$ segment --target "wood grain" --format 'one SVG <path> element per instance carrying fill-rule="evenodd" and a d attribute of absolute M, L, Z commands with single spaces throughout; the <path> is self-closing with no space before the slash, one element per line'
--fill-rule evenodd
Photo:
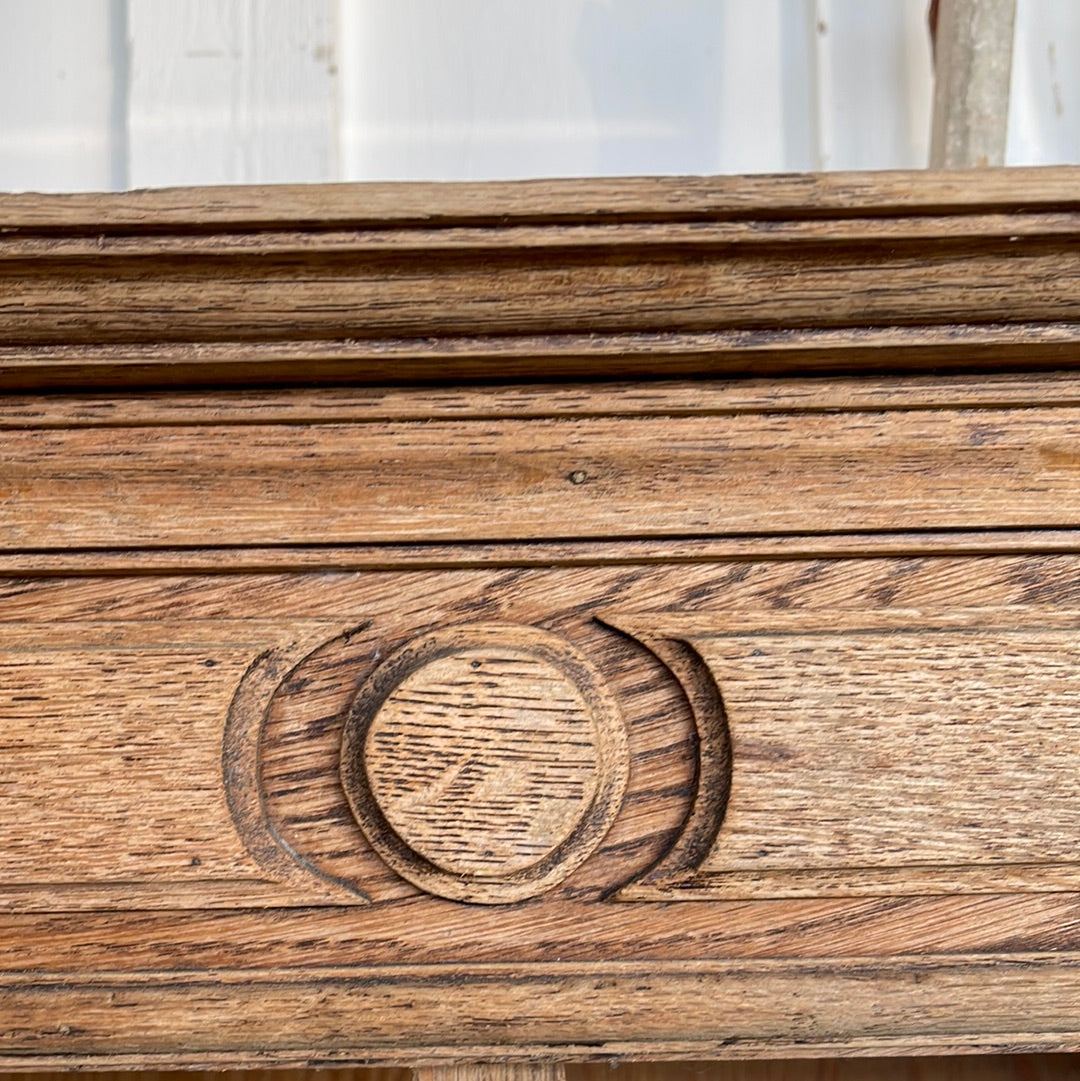
<path fill-rule="evenodd" d="M 829 243 L 830 222 L 818 226 L 821 238 L 768 246 L 702 239 L 622 248 L 604 235 L 587 242 L 552 238 L 553 254 L 545 258 L 535 243 L 481 250 L 386 253 L 349 250 L 324 254 L 156 254 L 150 262 L 140 255 L 30 257 L 0 261 L 4 303 L 0 308 L 0 341 L 12 345 L 94 342 L 278 340 L 298 335 L 321 339 L 377 339 L 586 332 L 693 332 L 803 324 L 827 329 L 852 323 L 850 294 L 860 293 L 859 324 L 884 326 L 1080 321 L 1074 234 L 1022 236 L 1009 218 L 1004 229 L 954 241 L 911 242 L 864 227 L 859 241 Z"/>
<path fill-rule="evenodd" d="M 688 374 L 983 365 L 1005 368 L 1068 362 L 1079 336 L 1076 173 L 1066 168 L 995 175 L 889 174 L 788 178 L 530 182 L 500 185 L 354 185 L 273 189 L 196 189 L 104 196 L 4 196 L 1 202 L 0 384 L 9 388 L 279 382 Z"/>
<path fill-rule="evenodd" d="M 0 606 L 8 712 L 23 734 L 8 744 L 7 906 L 15 910 L 47 909 L 58 892 L 75 908 L 230 906 L 376 903 L 387 911 L 366 918 L 368 935 L 411 933 L 393 904 L 412 897 L 419 950 L 429 905 L 381 868 L 354 822 L 337 778 L 344 718 L 354 702 L 376 718 L 404 677 L 378 663 L 423 627 L 463 624 L 454 653 L 478 679 L 465 694 L 519 694 L 525 710 L 549 701 L 520 682 L 492 683 L 469 642 L 493 617 L 507 642 L 523 627 L 545 626 L 579 645 L 597 670 L 577 693 L 595 704 L 611 688 L 628 729 L 632 765 L 627 807 L 598 853 L 570 877 L 563 895 L 577 907 L 646 872 L 685 834 L 691 751 L 699 757 L 697 789 L 725 783 L 701 772 L 706 734 L 684 703 L 694 685 L 597 621 L 598 617 L 646 641 L 664 635 L 690 641 L 717 680 L 733 741 L 734 791 L 730 808 L 709 811 L 721 835 L 683 871 L 685 896 L 736 897 L 1059 892 L 1074 889 L 1071 714 L 1077 557 L 947 558 L 714 563 L 533 569 L 496 567 L 306 575 L 32 580 L 11 589 Z M 396 830 L 459 875 L 484 829 L 502 830 L 511 821 L 437 803 L 413 825 L 390 783 L 414 767 L 406 760 L 374 781 Z M 217 764 L 248 672 L 272 650 L 285 650 L 252 705 L 252 722 L 223 776 Z M 143 744 L 134 735 L 158 685 L 167 690 Z M 370 699 L 363 682 L 371 671 L 389 671 L 388 695 Z M 581 926 L 580 946 L 603 950 L 600 916 Z M 193 667 L 204 690 L 181 698 L 166 694 Z M 494 917 L 493 942 L 519 917 Z M 95 754 L 63 755 L 73 741 L 85 741 Z M 465 831 L 439 840 L 440 820 Z M 646 877 L 640 897 L 668 888 Z M 510 773 L 494 791 L 529 782 Z M 832 743 L 848 727 L 841 754 Z M 428 723 L 446 725 L 446 709 Z M 1025 802 L 1035 786 L 1045 798 Z"/>
<path fill-rule="evenodd" d="M 694 615 L 660 618 L 661 630 L 646 616 L 635 616 L 631 626 L 647 626 L 651 634 L 677 635 L 691 645 L 720 685 L 735 767 L 733 791 L 719 835 L 689 880 L 672 886 L 680 896 L 769 896 L 1076 889 L 1075 839 L 1068 825 L 1080 811 L 1071 807 L 1079 764 L 1070 757 L 1080 738 L 1069 729 L 1076 622 L 1061 612 L 1048 625 L 1018 623 L 993 608 L 947 614 L 880 612 L 866 619 L 846 612 L 823 614 L 817 630 L 808 614 L 772 613 L 754 630 L 752 620 Z M 665 890 L 630 886 L 629 897 L 664 896 Z"/>
<path fill-rule="evenodd" d="M 567 877 L 595 850 L 614 821 L 627 786 L 629 767 L 628 741 L 618 705 L 592 663 L 565 638 L 522 624 L 469 622 L 411 640 L 376 667 L 358 691 L 344 723 L 340 753 L 342 784 L 351 809 L 371 846 L 401 876 L 431 894 L 474 903 L 505 903 L 536 896 Z"/>
<path fill-rule="evenodd" d="M 852 212 L 878 214 L 903 212 L 964 213 L 1022 207 L 1058 209 L 1078 205 L 1074 168 L 1058 167 L 1015 168 L 989 173 L 980 170 L 806 173 L 775 176 L 655 177 L 463 183 L 378 183 L 313 185 L 233 186 L 147 190 L 118 194 L 4 195 L 0 207 L 10 228 L 95 233 L 101 229 L 183 227 L 194 229 L 318 226 L 349 223 L 356 226 L 438 224 L 467 220 L 483 223 L 511 221 L 640 220 L 655 216 L 688 220 L 713 217 L 824 217 Z"/>
<path fill-rule="evenodd" d="M 560 963 L 433 971 L 414 967 L 297 972 L 188 974 L 113 976 L 9 979 L 3 990 L 4 1031 L 13 1063 L 23 1056 L 41 1066 L 142 1063 L 164 1060 L 207 1068 L 270 1060 L 283 1064 L 400 1063 L 404 1046 L 413 1061 L 549 1058 L 555 1048 L 564 1059 L 603 1059 L 646 1051 L 655 1058 L 749 1057 L 773 1055 L 791 1046 L 795 1023 L 799 1054 L 809 1057 L 839 1053 L 911 1054 L 914 1048 L 946 1055 L 959 1048 L 989 1052 L 1080 1049 L 1073 1003 L 1080 988 L 1080 961 L 1065 955 L 912 959 L 900 968 L 858 958 L 828 961 L 597 966 Z M 40 1002 L 47 992 L 55 1016 L 71 1017 L 72 1023 L 42 1023 Z M 959 997 L 980 1021 L 978 1036 L 956 1015 Z"/>
<path fill-rule="evenodd" d="M 395 1065 L 522 1074 L 577 1061 L 1080 1051 L 1080 874 L 1076 860 L 1080 381 L 1072 369 L 1080 322 L 1075 169 L 1041 173 L 300 190 L 142 193 L 107 199 L 4 197 L 0 280 L 0 1063 L 11 1069 Z"/>
<path fill-rule="evenodd" d="M 715 380 L 672 380 L 430 385 L 419 394 L 409 386 L 350 386 L 279 389 L 135 391 L 131 392 L 0 395 L 0 430 L 103 427 L 134 428 L 194 425 L 343 424 L 430 420 L 550 419 L 560 417 L 650 417 L 723 416 L 739 413 L 818 413 L 987 409 L 1080 406 L 1080 375 L 1072 370 L 1032 373 L 1014 372 L 898 377 L 862 376 Z"/>
<path fill-rule="evenodd" d="M 843 559 L 937 556 L 944 552 L 974 556 L 1011 554 L 1048 555 L 1080 552 L 1080 530 L 1039 529 L 999 531 L 935 531 L 821 534 L 801 537 L 751 535 L 735 537 L 621 541 L 615 546 L 602 541 L 514 542 L 475 542 L 466 549 L 456 544 L 372 545 L 231 548 L 224 546 L 116 550 L 0 552 L 0 568 L 5 574 L 43 578 L 71 576 L 102 576 L 271 574 L 283 571 L 321 571 L 451 569 L 461 566 L 464 556 L 469 566 L 485 564 L 512 567 L 650 565 L 658 563 L 699 563 L 713 561 Z"/>
<path fill-rule="evenodd" d="M 517 335 L 501 337 L 438 337 L 418 339 L 276 339 L 272 341 L 75 343 L 0 346 L 0 386 L 5 390 L 70 390 L 74 388 L 184 387 L 211 385 L 256 386 L 290 384 L 420 381 L 638 377 L 807 373 L 861 370 L 875 372 L 911 369 L 1045 368 L 1068 366 L 1075 354 L 1079 323 L 1056 322 L 829 328 L 790 326 L 705 332 Z"/>
<path fill-rule="evenodd" d="M 1020 410 L 865 412 L 790 415 L 765 412 L 717 417 L 582 417 L 528 420 L 389 422 L 376 425 L 193 425 L 135 429 L 71 428 L 19 429 L 6 434 L 0 471 L 2 544 L 7 550 L 199 545 L 209 536 L 227 534 L 232 545 L 685 536 L 740 533 L 1080 526 L 1074 445 L 1080 435 L 1080 410 L 1064 407 Z"/>

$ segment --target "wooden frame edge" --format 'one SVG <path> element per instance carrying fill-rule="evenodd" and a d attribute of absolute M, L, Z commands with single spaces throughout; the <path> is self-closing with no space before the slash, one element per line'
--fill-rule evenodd
<path fill-rule="evenodd" d="M 0 316 L 0 389 L 576 378 L 719 376 L 900 370 L 1069 366 L 1080 342 L 1080 167 L 940 173 L 905 172 L 764 177 L 538 181 L 477 184 L 390 184 L 170 190 L 109 195 L 0 195 L 0 281 L 11 296 Z"/>

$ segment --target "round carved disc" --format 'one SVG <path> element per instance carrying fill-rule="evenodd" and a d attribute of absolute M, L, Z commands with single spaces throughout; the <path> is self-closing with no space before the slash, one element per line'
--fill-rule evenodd
<path fill-rule="evenodd" d="M 341 774 L 352 809 L 371 844 L 401 875 L 428 891 L 456 899 L 491 903 L 515 900 L 542 892 L 571 872 L 601 840 L 617 810 L 626 784 L 626 737 L 614 702 L 585 658 L 559 636 L 524 626 L 479 624 L 448 628 L 411 642 L 376 670 L 358 694 L 345 728 Z"/>
<path fill-rule="evenodd" d="M 597 785 L 597 752 L 588 703 L 569 677 L 545 658 L 495 644 L 439 657 L 413 671 L 388 695 L 369 728 L 363 751 L 371 792 L 392 828 L 415 852 L 454 875 L 508 874 L 532 866 L 566 840 L 594 798 Z"/>

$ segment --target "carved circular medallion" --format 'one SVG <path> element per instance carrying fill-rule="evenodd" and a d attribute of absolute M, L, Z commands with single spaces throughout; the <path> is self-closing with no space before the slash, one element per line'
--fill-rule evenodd
<path fill-rule="evenodd" d="M 569 642 L 551 633 L 522 625 L 476 624 L 446 628 L 413 640 L 377 668 L 359 690 L 344 726 L 341 775 L 351 809 L 372 846 L 403 877 L 429 892 L 456 900 L 489 903 L 511 902 L 539 894 L 569 875 L 598 845 L 617 813 L 628 779 L 627 737 L 614 700 L 589 662 Z"/>

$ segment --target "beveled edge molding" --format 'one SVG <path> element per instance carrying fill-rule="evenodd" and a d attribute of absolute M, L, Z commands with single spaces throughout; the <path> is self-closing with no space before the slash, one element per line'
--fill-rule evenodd
<path fill-rule="evenodd" d="M 194 189 L 92 196 L 0 196 L 0 280 L 13 299 L 0 316 L 0 388 L 245 384 L 301 382 L 779 373 L 939 367 L 1040 367 L 1069 363 L 1080 339 L 1080 168 L 1062 167 L 949 174 L 905 172 L 789 177 L 537 181 L 519 183 L 336 185 L 241 189 Z"/>
<path fill-rule="evenodd" d="M 173 187 L 116 193 L 0 194 L 0 215 L 7 230 L 53 234 L 56 230 L 97 235 L 103 229 L 138 231 L 172 228 L 251 229 L 297 226 L 347 226 L 438 225 L 465 220 L 473 223 L 632 220 L 655 217 L 690 220 L 763 216 L 986 212 L 1018 207 L 1064 211 L 1080 207 L 1075 168 L 1058 165 L 985 169 L 844 171 L 822 173 L 538 179 L 506 181 L 380 182 Z"/>
<path fill-rule="evenodd" d="M 538 896 L 568 877 L 597 848 L 619 813 L 629 777 L 628 740 L 618 705 L 595 667 L 570 642 L 551 632 L 519 624 L 475 623 L 444 627 L 411 640 L 379 665 L 358 690 L 347 715 L 342 738 L 340 766 L 342 784 L 352 810 L 368 840 L 380 857 L 403 878 L 429 893 L 452 900 L 484 904 L 502 904 Z M 404 836 L 378 780 L 378 747 L 372 741 L 373 729 L 390 696 L 411 677 L 437 661 L 475 655 L 487 649 L 538 660 L 565 679 L 579 694 L 593 732 L 596 755 L 591 770 L 594 785 L 564 836 L 554 838 L 531 864 L 506 873 L 469 871 L 440 863 Z M 444 757 L 457 734 L 443 732 L 434 750 Z M 463 701 L 458 714 L 467 718 L 471 710 Z M 542 772 L 551 772 L 553 765 L 534 764 Z M 559 778 L 545 776 L 541 784 L 551 784 Z M 471 665 L 478 670 L 483 662 L 473 658 Z"/>
<path fill-rule="evenodd" d="M 78 551 L 0 552 L 0 574 L 34 578 L 120 576 L 226 575 L 240 573 L 388 570 L 442 570 L 488 566 L 517 567 L 647 565 L 821 559 L 879 560 L 908 557 L 936 558 L 1071 555 L 1080 552 L 1080 530 L 1050 529 L 1040 530 L 883 532 L 872 534 L 838 534 L 680 538 L 668 540 L 560 541 L 333 545 L 172 548 Z"/>

